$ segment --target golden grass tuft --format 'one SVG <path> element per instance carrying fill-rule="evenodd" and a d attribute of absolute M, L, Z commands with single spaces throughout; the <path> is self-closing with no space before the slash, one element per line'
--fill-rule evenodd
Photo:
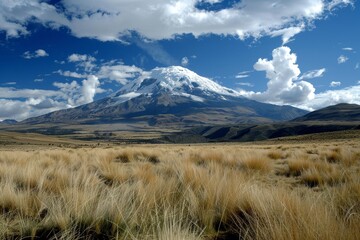
<path fill-rule="evenodd" d="M 271 159 L 276 160 L 280 159 L 284 157 L 284 153 L 278 150 L 273 150 L 275 151 L 271 151 L 266 155 Z"/>
<path fill-rule="evenodd" d="M 260 157 L 253 157 L 242 160 L 242 162 L 247 169 L 256 170 L 262 172 L 269 172 L 271 169 L 271 163 L 268 159 Z"/>
<path fill-rule="evenodd" d="M 188 147 L 172 145 L 101 148 L 57 149 L 25 152 L 21 151 L 0 151 L 0 239 L 7 239 L 108 239 L 272 239 L 359 239 L 358 226 L 360 222 L 360 177 L 359 143 L 354 142 L 351 146 L 347 144 L 335 146 L 329 143 L 323 144 L 315 151 L 313 145 L 262 146 L 258 145 L 201 145 Z M 277 167 L 285 173 L 277 175 Z M 336 153 L 336 160 L 328 160 Z"/>

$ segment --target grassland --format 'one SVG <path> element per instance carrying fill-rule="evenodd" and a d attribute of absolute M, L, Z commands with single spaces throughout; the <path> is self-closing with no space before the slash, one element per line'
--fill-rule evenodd
<path fill-rule="evenodd" d="M 286 141 L 255 144 L 160 145 L 94 146 L 73 142 L 71 146 L 57 147 L 44 144 L 13 146 L 1 146 L 0 151 L 0 239 L 215 239 L 360 239 L 360 138 L 306 142 Z"/>

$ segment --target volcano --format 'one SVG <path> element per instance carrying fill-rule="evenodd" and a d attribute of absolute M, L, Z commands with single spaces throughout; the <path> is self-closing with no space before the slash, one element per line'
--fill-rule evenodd
<path fill-rule="evenodd" d="M 237 91 L 223 86 L 205 77 L 200 76 L 191 70 L 178 66 L 163 68 L 156 68 L 125 85 L 115 93 L 105 98 L 73 108 L 57 111 L 40 116 L 27 119 L 22 123 L 31 124 L 54 123 L 85 124 L 116 123 L 144 123 L 150 126 L 191 126 L 215 124 L 260 123 L 289 120 L 305 115 L 306 111 L 289 106 L 280 106 L 258 102 L 241 96 Z"/>

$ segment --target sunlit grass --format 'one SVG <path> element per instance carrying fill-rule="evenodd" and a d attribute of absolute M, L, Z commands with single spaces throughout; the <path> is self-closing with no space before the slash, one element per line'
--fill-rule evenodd
<path fill-rule="evenodd" d="M 360 144 L 355 142 L 350 146 L 325 144 L 317 146 L 309 145 L 265 146 L 247 145 L 151 146 L 116 148 L 96 148 L 18 151 L 0 151 L 0 239 L 21 239 L 26 237 L 45 239 L 312 239 L 359 239 L 358 227 L 360 223 Z"/>

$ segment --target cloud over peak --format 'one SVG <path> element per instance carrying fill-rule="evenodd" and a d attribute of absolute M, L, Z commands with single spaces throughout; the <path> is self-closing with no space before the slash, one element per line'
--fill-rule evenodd
<path fill-rule="evenodd" d="M 222 0 L 175 0 L 171 1 L 165 0 L 147 1 L 149 0 L 123 1 L 104 0 L 100 1 L 90 0 L 63 0 L 60 5 L 53 5 L 47 1 L 35 0 L 16 0 L 12 1 L 0 0 L 0 31 L 4 31 L 7 37 L 17 37 L 31 33 L 27 27 L 29 22 L 36 22 L 55 29 L 61 26 L 69 28 L 74 36 L 93 38 L 103 41 L 122 41 L 124 36 L 128 36 L 132 30 L 151 40 L 170 39 L 177 35 L 192 34 L 196 37 L 207 34 L 230 35 L 243 39 L 249 37 L 259 38 L 263 36 L 281 36 L 284 44 L 290 41 L 297 34 L 303 31 L 312 21 L 323 17 L 337 7 L 351 5 L 353 1 L 347 0 L 312 0 L 300 1 L 294 0 L 282 1 L 272 4 L 265 0 L 244 0 L 238 3 L 215 10 L 198 8 L 199 3 L 221 4 Z"/>

